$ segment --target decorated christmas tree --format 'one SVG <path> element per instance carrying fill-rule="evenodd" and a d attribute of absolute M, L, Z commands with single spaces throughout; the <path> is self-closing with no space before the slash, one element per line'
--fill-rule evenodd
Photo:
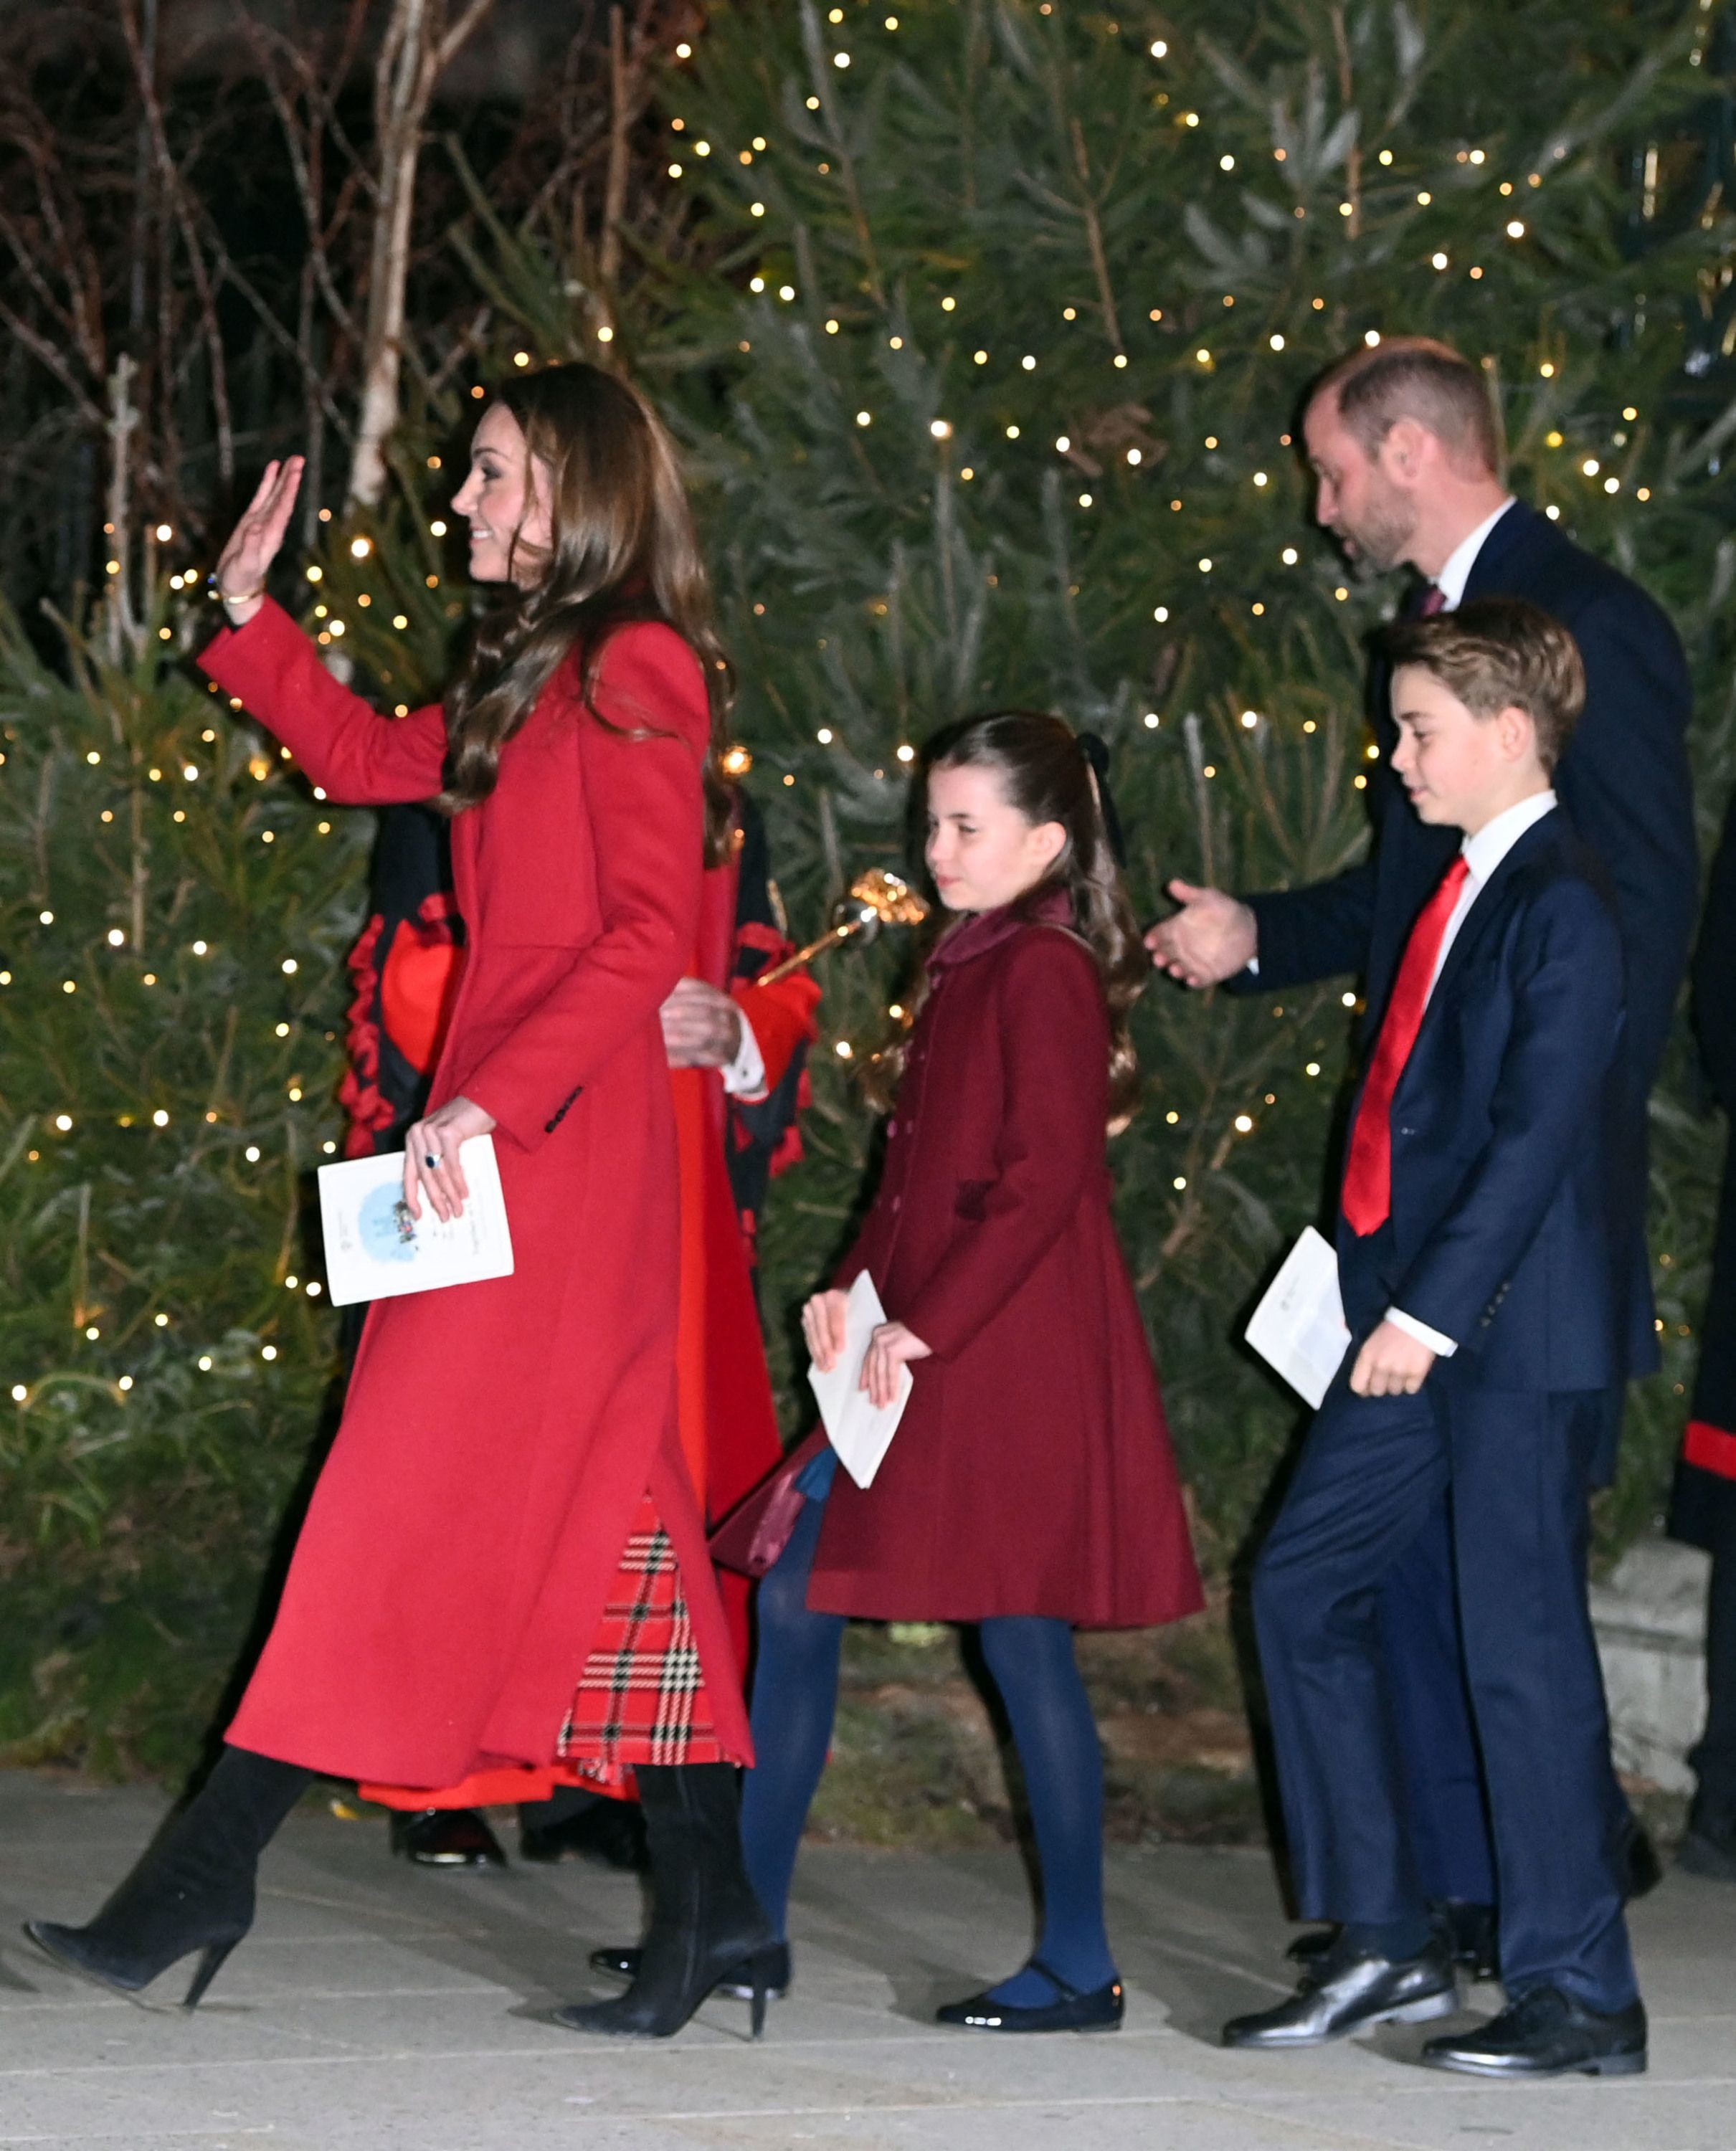
<path fill-rule="evenodd" d="M 154 543 L 146 560 L 121 563 L 144 597 L 135 629 L 112 595 L 94 638 L 69 633 L 67 671 L 51 670 L 7 621 L 0 650 L 0 1420 L 6 1485 L 0 1743 L 16 1760 L 82 1754 L 104 1768 L 182 1759 L 215 1704 L 259 1596 L 271 1547 L 319 1426 L 335 1359 L 307 1214 L 311 1168 L 336 1148 L 345 954 L 361 912 L 368 827 L 326 807 L 265 738 L 190 673 L 184 652 L 211 630 L 211 611 L 158 567 Z"/>

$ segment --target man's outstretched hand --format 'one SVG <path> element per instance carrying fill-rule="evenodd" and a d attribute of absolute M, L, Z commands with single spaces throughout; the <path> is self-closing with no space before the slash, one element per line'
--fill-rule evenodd
<path fill-rule="evenodd" d="M 1225 893 L 1173 879 L 1167 884 L 1168 893 L 1181 908 L 1172 916 L 1151 929 L 1144 938 L 1155 964 L 1193 989 L 1219 984 L 1243 971 L 1258 954 L 1258 920 L 1250 907 Z"/>

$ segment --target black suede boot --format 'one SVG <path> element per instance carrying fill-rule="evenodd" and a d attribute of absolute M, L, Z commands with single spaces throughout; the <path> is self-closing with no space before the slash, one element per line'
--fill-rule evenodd
<path fill-rule="evenodd" d="M 765 1955 L 775 1939 L 747 1877 L 741 1850 L 736 1771 L 728 1764 L 644 1767 L 636 1771 L 649 1844 L 653 1897 L 652 1919 L 632 1986 L 615 2000 L 561 2008 L 554 2020 L 570 2029 L 643 2037 L 668 2037 L 683 2027 L 726 1972 L 746 1971 L 749 1976 L 752 2035 L 762 2032 L 767 1988 Z"/>
<path fill-rule="evenodd" d="M 94 1919 L 77 1929 L 44 1921 L 26 1921 L 24 1932 L 61 1966 L 133 1999 L 163 1972 L 194 1951 L 203 1952 L 181 2007 L 195 2008 L 230 1950 L 249 1931 L 254 1915 L 256 1870 L 261 1853 L 312 1779 L 308 1770 L 229 1745 L 195 1798 L 174 1816 Z"/>

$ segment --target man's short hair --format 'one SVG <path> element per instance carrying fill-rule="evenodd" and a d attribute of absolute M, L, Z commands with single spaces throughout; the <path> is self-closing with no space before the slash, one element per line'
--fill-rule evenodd
<path fill-rule="evenodd" d="M 1511 706 L 1525 710 L 1534 721 L 1540 761 L 1552 772 L 1582 711 L 1587 690 L 1583 663 L 1573 636 L 1566 627 L 1532 605 L 1511 597 L 1474 600 L 1456 611 L 1392 625 L 1379 640 L 1382 652 L 1393 666 L 1415 666 L 1429 671 L 1478 718 L 1491 718 Z"/>
<path fill-rule="evenodd" d="M 1318 380 L 1308 401 L 1332 393 L 1340 418 L 1368 457 L 1374 456 L 1394 424 L 1404 418 L 1413 418 L 1460 458 L 1474 460 L 1496 478 L 1504 471 L 1505 451 L 1498 408 L 1481 368 L 1443 342 L 1425 337 L 1393 337 L 1372 347 L 1360 347 L 1334 362 Z"/>

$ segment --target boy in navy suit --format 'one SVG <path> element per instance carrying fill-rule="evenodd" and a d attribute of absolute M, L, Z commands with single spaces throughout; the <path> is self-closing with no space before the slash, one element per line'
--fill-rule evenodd
<path fill-rule="evenodd" d="M 1251 2048 L 1313 2045 L 1377 2022 L 1441 2017 L 1457 2005 L 1451 1944 L 1430 1918 L 1405 1812 L 1391 1681 L 1377 1632 L 1382 1582 L 1423 1534 L 1450 1531 L 1465 1651 L 1496 1847 L 1506 2009 L 1471 2033 L 1430 2040 L 1426 2062 L 1480 2074 L 1635 2073 L 1645 2068 L 1646 2028 L 1623 1923 L 1607 1713 L 1586 1601 L 1587 1492 L 1604 1420 L 1600 1402 L 1648 1340 L 1632 1336 L 1632 1237 L 1612 1225 L 1620 1187 L 1609 1122 L 1620 1111 L 1624 963 L 1601 872 L 1556 806 L 1550 775 L 1584 700 L 1584 671 L 1572 635 L 1528 604 L 1491 599 L 1389 631 L 1399 743 L 1392 765 L 1423 822 L 1462 831 L 1462 844 L 1416 919 L 1393 983 L 1354 1108 L 1336 1229 L 1341 1285 L 1354 1344 L 1315 1420 L 1254 1579 L 1253 1597 L 1297 1891 L 1305 1916 L 1341 1922 L 1339 1939 L 1288 2002 L 1226 2027 L 1226 2042 Z"/>

